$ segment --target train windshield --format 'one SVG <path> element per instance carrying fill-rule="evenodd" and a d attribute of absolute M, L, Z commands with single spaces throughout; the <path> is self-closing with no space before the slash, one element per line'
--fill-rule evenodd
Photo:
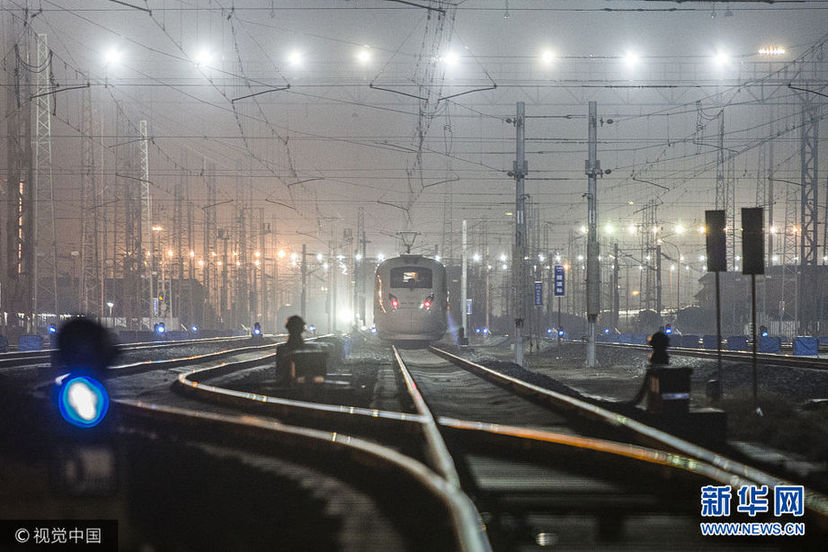
<path fill-rule="evenodd" d="M 390 288 L 406 288 L 411 289 L 432 288 L 432 272 L 430 269 L 413 266 L 403 267 L 391 268 L 391 274 Z"/>

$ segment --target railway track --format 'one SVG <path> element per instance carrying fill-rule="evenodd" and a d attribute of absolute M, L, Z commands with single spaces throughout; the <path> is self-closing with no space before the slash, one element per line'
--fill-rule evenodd
<path fill-rule="evenodd" d="M 588 539 L 592 547 L 614 547 L 621 543 L 648 546 L 647 538 L 677 524 L 689 548 L 704 542 L 698 534 L 699 489 L 702 484 L 783 484 L 779 479 L 638 423 L 623 416 L 496 374 L 443 351 L 393 353 L 401 389 L 406 389 L 406 407 L 396 411 L 323 404 L 232 389 L 225 381 L 236 370 L 228 365 L 191 371 L 179 376 L 175 388 L 187 396 L 279 420 L 289 426 L 324 432 L 336 441 L 344 434 L 372 443 L 418 462 L 455 494 L 471 495 L 482 514 L 488 537 L 500 549 L 567 541 L 574 533 Z M 480 532 L 479 520 L 461 499 L 462 509 L 449 517 L 462 524 L 455 528 L 457 543 L 464 549 L 486 549 L 489 545 Z M 822 494 L 807 492 L 808 525 L 815 531 L 825 531 L 828 504 Z M 465 369 L 496 380 L 497 390 L 481 391 L 465 380 L 453 386 L 464 394 L 453 394 L 446 382 Z M 533 398 L 516 410 L 514 399 L 504 386 Z M 478 403 L 487 395 L 486 408 L 463 412 L 463 403 Z M 494 408 L 504 405 L 513 418 L 508 420 Z M 569 532 L 574 515 L 579 532 Z M 259 362 L 271 363 L 270 355 Z M 653 446 L 634 444 L 637 440 Z"/>
<path fill-rule="evenodd" d="M 828 358 L 824 358 L 804 356 L 796 356 L 792 354 L 770 353 L 757 353 L 757 359 L 760 363 L 824 370 L 828 370 Z M 708 359 L 716 359 L 718 355 L 717 350 L 699 349 L 680 347 L 669 347 L 668 352 L 672 355 L 677 355 Z M 752 351 L 731 351 L 721 350 L 721 356 L 722 360 L 742 362 L 752 362 Z M 600 347 L 623 348 L 645 351 L 652 350 L 648 345 L 608 343 L 596 343 Z"/>

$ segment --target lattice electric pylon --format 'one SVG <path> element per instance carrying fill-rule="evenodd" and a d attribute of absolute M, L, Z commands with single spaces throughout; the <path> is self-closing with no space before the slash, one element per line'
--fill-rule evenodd
<path fill-rule="evenodd" d="M 104 315 L 101 289 L 102 285 L 99 241 L 99 210 L 102 206 L 95 163 L 92 98 L 91 88 L 86 88 L 81 96 L 82 114 L 81 160 L 82 164 L 81 195 L 81 233 L 79 295 L 81 312 Z"/>
<path fill-rule="evenodd" d="M 33 226 L 35 242 L 33 299 L 32 305 L 35 315 L 59 314 L 58 303 L 57 268 L 57 249 L 55 229 L 54 194 L 52 175 L 51 124 L 51 55 L 45 34 L 37 34 L 36 39 L 37 62 L 35 72 L 36 87 L 33 97 L 35 108 L 35 167 L 34 176 L 35 198 L 33 213 L 34 222 Z"/>

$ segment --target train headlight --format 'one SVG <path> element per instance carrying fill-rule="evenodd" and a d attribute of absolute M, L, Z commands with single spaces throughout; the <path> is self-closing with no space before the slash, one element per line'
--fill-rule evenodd
<path fill-rule="evenodd" d="M 72 425 L 83 428 L 90 428 L 96 426 L 102 421 L 109 409 L 109 398 L 106 390 L 102 383 L 93 378 L 85 376 L 70 376 L 61 384 L 58 395 L 58 405 L 61 416 Z"/>
<path fill-rule="evenodd" d="M 393 309 L 397 309 L 399 305 L 399 301 L 397 297 L 393 295 L 389 294 L 389 298 L 391 306 Z"/>

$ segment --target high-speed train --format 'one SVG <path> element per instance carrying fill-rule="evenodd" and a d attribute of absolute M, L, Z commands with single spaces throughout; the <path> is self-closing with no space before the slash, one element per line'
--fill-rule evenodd
<path fill-rule="evenodd" d="M 383 340 L 401 343 L 425 343 L 440 340 L 447 330 L 448 293 L 446 270 L 442 264 L 434 260 L 418 255 L 402 255 L 385 261 L 377 267 L 375 283 L 374 306 L 374 321 L 378 336 Z"/>

